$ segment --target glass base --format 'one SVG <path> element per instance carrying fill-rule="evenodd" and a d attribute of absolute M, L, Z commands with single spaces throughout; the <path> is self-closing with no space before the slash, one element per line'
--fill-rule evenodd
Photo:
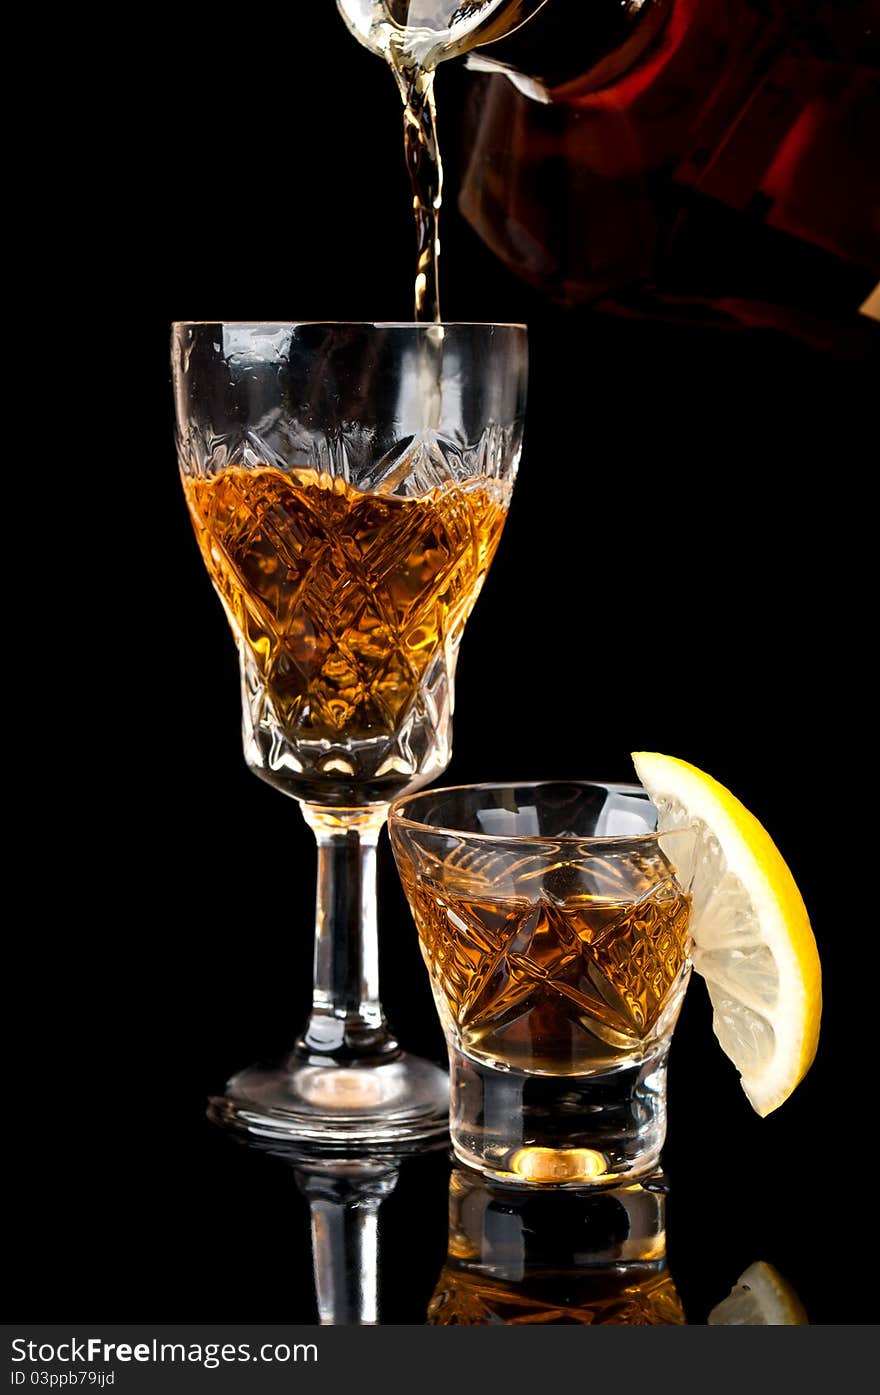
<path fill-rule="evenodd" d="M 387 1146 L 396 1152 L 449 1133 L 449 1084 L 447 1074 L 434 1064 L 403 1052 L 392 1057 L 346 1065 L 316 1064 L 294 1058 L 281 1068 L 248 1067 L 230 1079 L 224 1096 L 211 1100 L 212 1119 L 245 1131 L 254 1138 L 295 1144 L 300 1152 Z"/>
<path fill-rule="evenodd" d="M 666 1125 L 665 1093 L 667 1048 L 637 1063 L 628 1062 L 609 1072 L 584 1076 L 551 1076 L 500 1069 L 450 1049 L 451 1135 L 454 1152 L 462 1162 L 501 1182 L 561 1187 L 617 1187 L 641 1179 L 658 1170 Z"/>

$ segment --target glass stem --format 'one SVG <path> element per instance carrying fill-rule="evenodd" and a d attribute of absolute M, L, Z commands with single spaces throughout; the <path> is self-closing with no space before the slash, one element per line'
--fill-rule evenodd
<path fill-rule="evenodd" d="M 313 1001 L 308 1025 L 295 1050 L 296 1057 L 341 1065 L 396 1052 L 398 1047 L 387 1026 L 379 997 L 379 974 L 376 884 L 376 852 L 378 839 L 386 818 L 387 806 L 369 809 L 333 809 L 303 803 L 301 812 L 317 837 L 318 852 Z"/>

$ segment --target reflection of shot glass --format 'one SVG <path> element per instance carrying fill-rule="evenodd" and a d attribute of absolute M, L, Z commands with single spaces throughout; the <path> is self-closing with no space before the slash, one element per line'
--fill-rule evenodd
<path fill-rule="evenodd" d="M 429 1325 L 680 1325 L 686 1322 L 682 1306 L 666 1262 L 664 1191 L 635 1186 L 586 1192 L 499 1184 L 469 1169 L 455 1168 L 450 1181 L 448 1257 L 435 1288 L 428 1313 Z"/>
<path fill-rule="evenodd" d="M 456 1154 L 464 1161 L 500 1179 L 561 1185 L 610 1185 L 643 1176 L 657 1167 L 665 1135 L 665 1085 L 668 1048 L 689 976 L 689 881 L 694 839 L 690 828 L 658 835 L 655 808 L 640 787 L 570 782 L 520 785 L 486 785 L 435 790 L 399 800 L 392 808 L 389 826 L 397 864 L 416 923 L 449 1048 L 451 1079 L 451 1135 Z"/>

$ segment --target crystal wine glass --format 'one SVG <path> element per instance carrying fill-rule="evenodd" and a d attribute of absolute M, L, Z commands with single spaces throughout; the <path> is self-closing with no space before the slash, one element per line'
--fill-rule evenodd
<path fill-rule="evenodd" d="M 297 801 L 319 844 L 313 1001 L 308 1022 L 286 1062 L 274 1069 L 245 1069 L 229 1081 L 220 1115 L 256 1135 L 339 1146 L 429 1139 L 448 1127 L 448 1085 L 439 1067 L 402 1052 L 386 1023 L 379 998 L 375 850 L 390 801 L 436 778 L 450 761 L 454 671 L 463 629 L 498 544 L 520 455 L 526 379 L 526 331 L 518 325 L 181 322 L 172 331 L 180 467 L 185 494 L 206 567 L 232 627 L 240 658 L 245 760 L 254 773 Z"/>

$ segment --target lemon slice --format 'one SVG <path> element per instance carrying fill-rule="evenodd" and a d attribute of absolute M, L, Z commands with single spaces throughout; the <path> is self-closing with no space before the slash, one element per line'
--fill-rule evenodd
<path fill-rule="evenodd" d="M 758 1115 L 765 1116 L 785 1101 L 806 1073 L 816 1053 L 821 1012 L 821 968 L 807 912 L 791 873 L 765 828 L 725 787 L 689 763 L 662 754 L 639 752 L 632 757 L 640 779 L 657 808 L 660 832 L 693 825 L 697 834 L 693 864 L 686 868 L 675 858 L 680 879 L 691 882 L 691 927 L 694 969 L 705 979 L 714 1010 L 713 1027 L 722 1048 L 739 1070 L 744 1091 Z"/>
<path fill-rule="evenodd" d="M 759 1260 L 745 1270 L 728 1296 L 715 1306 L 708 1315 L 708 1325 L 808 1325 L 807 1315 L 797 1295 L 789 1283 L 768 1263 Z"/>

